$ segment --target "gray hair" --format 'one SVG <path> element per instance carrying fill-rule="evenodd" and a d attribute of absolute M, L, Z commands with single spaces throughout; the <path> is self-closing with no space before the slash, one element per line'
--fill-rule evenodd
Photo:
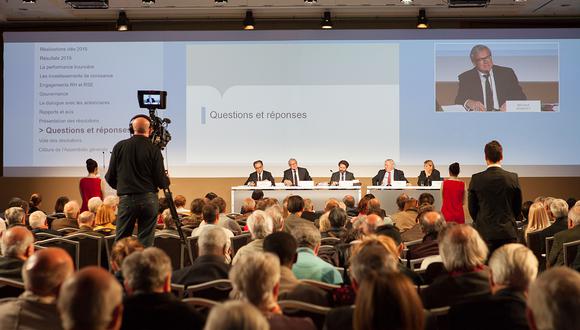
<path fill-rule="evenodd" d="M 530 286 L 527 303 L 529 310 L 531 310 L 536 327 L 536 329 L 546 329 L 569 330 L 577 329 L 580 322 L 580 298 L 580 274 L 574 270 L 564 267 L 555 267 L 548 270 L 539 275 L 537 279 Z"/>
<path fill-rule="evenodd" d="M 580 205 L 576 205 L 569 211 L 568 215 L 568 219 L 576 226 L 580 225 Z"/>
<path fill-rule="evenodd" d="M 256 210 L 248 217 L 247 222 L 248 228 L 253 238 L 258 239 L 262 239 L 273 232 L 273 224 L 272 220 L 269 215 L 265 212 L 260 210 Z"/>
<path fill-rule="evenodd" d="M 71 219 L 75 218 L 75 220 L 78 216 L 80 211 L 80 207 L 77 201 L 73 200 L 66 203 L 63 210 L 67 218 Z"/>
<path fill-rule="evenodd" d="M 550 207 L 550 211 L 555 218 L 559 218 L 564 217 L 568 214 L 568 205 L 566 201 L 562 199 L 555 199 L 551 202 Z"/>
<path fill-rule="evenodd" d="M 269 330 L 270 328 L 268 321 L 266 319 L 258 309 L 252 305 L 239 301 L 228 301 L 222 304 L 219 304 L 213 307 L 210 312 L 204 328 L 206 330 L 224 329 L 241 330 Z"/>
<path fill-rule="evenodd" d="M 168 208 L 163 211 L 161 216 L 163 221 L 164 229 L 175 229 L 176 226 L 171 214 L 171 210 Z"/>
<path fill-rule="evenodd" d="M 321 235 L 319 231 L 313 225 L 307 224 L 298 224 L 292 229 L 291 233 L 295 238 L 299 247 L 305 247 L 313 249 L 320 244 L 321 239 Z"/>
<path fill-rule="evenodd" d="M 264 311 L 269 310 L 275 302 L 273 295 L 273 289 L 280 279 L 280 262 L 276 255 L 269 253 L 255 253 L 253 254 L 245 254 L 240 259 L 232 268 L 229 274 L 234 290 L 240 294 L 242 298 Z"/>
<path fill-rule="evenodd" d="M 297 164 L 297 160 L 295 158 L 291 158 L 288 160 L 288 164 L 289 166 L 291 161 L 295 161 Z"/>
<path fill-rule="evenodd" d="M 273 227 L 273 231 L 279 231 L 283 230 L 284 225 L 283 210 L 281 206 L 279 205 L 274 205 L 269 207 L 264 211 L 270 216 L 271 220 L 272 218 Z"/>
<path fill-rule="evenodd" d="M 23 226 L 17 226 L 10 228 L 4 232 L 1 238 L 0 246 L 3 257 L 20 257 L 24 255 L 29 247 L 34 243 L 34 237 L 32 233 L 27 229 Z"/>
<path fill-rule="evenodd" d="M 489 266 L 491 270 L 494 283 L 504 285 L 512 289 L 519 291 L 527 291 L 528 287 L 536 278 L 538 270 L 538 260 L 530 249 L 520 244 L 513 243 L 504 245 L 495 251 L 490 258 L 489 262 Z"/>
<path fill-rule="evenodd" d="M 473 47 L 470 52 L 470 58 L 473 62 L 475 59 L 476 55 L 485 50 L 486 50 L 489 52 L 490 56 L 492 55 L 491 50 L 487 46 L 480 44 L 478 44 Z"/>
<path fill-rule="evenodd" d="M 45 213 L 42 211 L 36 211 L 32 213 L 31 213 L 29 217 L 29 223 L 31 228 L 34 229 L 42 227 L 45 225 L 47 217 Z"/>
<path fill-rule="evenodd" d="M 79 215 L 78 220 L 79 225 L 81 224 L 91 226 L 93 225 L 95 218 L 95 214 L 89 211 L 84 211 Z"/>
<path fill-rule="evenodd" d="M 109 195 L 105 197 L 103 201 L 103 204 L 110 207 L 116 207 L 119 203 L 119 197 L 115 195 Z"/>
<path fill-rule="evenodd" d="M 96 196 L 91 198 L 90 198 L 87 203 L 87 207 L 89 211 L 96 214 L 98 210 L 98 209 L 103 203 L 103 202 L 100 197 Z"/>
<path fill-rule="evenodd" d="M 437 211 L 428 211 L 423 213 L 422 213 L 419 220 L 422 230 L 425 234 L 434 233 L 439 233 L 445 227 L 446 223 L 441 213 Z M 437 215 L 435 221 L 430 221 L 428 215 L 433 215 Z"/>
<path fill-rule="evenodd" d="M 197 243 L 199 250 L 199 255 L 217 254 L 219 252 L 222 254 L 224 254 L 229 241 L 225 233 L 223 228 L 218 226 L 208 226 L 208 228 L 202 230 Z"/>
<path fill-rule="evenodd" d="M 447 228 L 442 231 L 442 237 L 439 244 L 439 251 L 444 265 L 447 271 L 464 270 L 471 270 L 476 267 L 483 265 L 487 257 L 489 250 L 477 231 L 469 225 L 456 225 Z"/>
<path fill-rule="evenodd" d="M 162 250 L 154 247 L 150 247 L 140 251 L 136 251 L 125 258 L 122 265 L 122 273 L 129 288 L 135 291 L 140 291 L 150 293 L 158 289 L 163 287 L 167 277 L 171 275 L 172 268 L 170 259 Z"/>
<path fill-rule="evenodd" d="M 366 279 L 371 277 L 372 275 L 392 273 L 399 271 L 398 266 L 399 261 L 398 256 L 394 256 L 380 241 L 375 238 L 370 238 L 363 241 L 358 252 L 351 257 L 350 275 L 360 284 Z"/>
<path fill-rule="evenodd" d="M 5 217 L 8 224 L 9 225 L 19 224 L 23 224 L 24 222 L 25 212 L 23 208 L 19 207 L 9 207 L 5 212 Z"/>

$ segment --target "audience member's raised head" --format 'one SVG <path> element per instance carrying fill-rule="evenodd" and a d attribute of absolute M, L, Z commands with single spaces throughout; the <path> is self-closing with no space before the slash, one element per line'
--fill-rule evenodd
<path fill-rule="evenodd" d="M 25 226 L 16 226 L 6 230 L 1 237 L 1 248 L 2 256 L 16 259 L 25 260 L 29 258 L 34 252 L 34 236 Z"/>
<path fill-rule="evenodd" d="M 87 203 L 87 207 L 89 211 L 96 214 L 98 211 L 98 210 L 103 203 L 103 202 L 100 197 L 96 196 L 91 198 L 90 198 Z"/>
<path fill-rule="evenodd" d="M 580 287 L 580 274 L 574 270 L 564 267 L 555 267 L 548 270 L 539 275 L 537 279 L 530 286 L 527 303 L 528 305 L 528 322 L 531 330 L 540 330 L 544 329 L 557 330 L 577 330 L 580 323 Z"/>
<path fill-rule="evenodd" d="M 301 213 L 304 209 L 304 201 L 302 197 L 297 195 L 293 195 L 288 197 L 287 208 L 288 212 L 292 214 L 294 214 Z"/>
<path fill-rule="evenodd" d="M 488 248 L 476 230 L 472 227 L 468 225 L 455 225 L 453 226 L 448 226 L 441 234 L 439 245 L 439 251 L 444 265 L 448 272 L 457 271 L 472 271 L 477 268 L 483 266 L 487 258 L 488 252 Z"/>
<path fill-rule="evenodd" d="M 25 224 L 26 214 L 23 208 L 15 206 L 9 208 L 5 211 L 5 215 L 4 215 L 7 222 L 8 226 L 20 225 L 24 225 Z"/>
<path fill-rule="evenodd" d="M 375 275 L 381 274 L 385 274 L 393 272 L 398 272 L 398 256 L 396 253 L 397 249 L 393 240 L 388 237 L 382 237 L 380 240 L 378 236 L 373 235 L 363 239 L 361 243 L 355 246 L 350 261 L 351 265 L 349 269 L 352 282 L 355 289 L 366 279 Z"/>
<path fill-rule="evenodd" d="M 68 202 L 64 205 L 64 209 L 63 211 L 66 217 L 70 219 L 77 219 L 80 213 L 80 207 L 77 201 L 73 200 Z"/>
<path fill-rule="evenodd" d="M 395 272 L 385 274 L 381 274 L 365 280 L 361 284 L 355 303 L 356 307 L 354 313 L 354 329 L 358 330 L 369 329 L 392 329 L 423 330 L 424 324 L 423 305 L 417 293 L 416 287 L 412 283 L 405 275 Z"/>
<path fill-rule="evenodd" d="M 291 233 L 297 241 L 298 247 L 303 247 L 311 249 L 316 253 L 320 245 L 321 235 L 319 231 L 314 226 L 306 224 L 298 224 L 293 228 Z"/>
<path fill-rule="evenodd" d="M 127 291 L 130 295 L 136 292 L 147 293 L 161 293 L 170 291 L 170 281 L 172 268 L 170 260 L 166 253 L 159 249 L 152 246 L 141 251 L 136 251 L 125 258 L 122 265 L 122 273 L 125 280 L 125 286 Z"/>
<path fill-rule="evenodd" d="M 241 208 L 241 213 L 243 214 L 250 213 L 254 211 L 256 207 L 256 201 L 253 199 L 248 197 L 244 199 Z"/>
<path fill-rule="evenodd" d="M 404 211 L 406 211 L 410 209 L 417 209 L 419 205 L 417 199 L 410 197 L 410 198 L 406 200 L 404 207 Z"/>
<path fill-rule="evenodd" d="M 305 198 L 304 201 L 304 211 L 309 212 L 314 212 L 314 205 L 311 199 L 307 198 Z"/>
<path fill-rule="evenodd" d="M 216 330 L 220 329 L 237 330 L 269 330 L 270 327 L 266 319 L 258 309 L 251 304 L 248 304 L 241 301 L 228 301 L 222 304 L 219 304 L 213 307 L 210 312 L 204 328 L 206 330 Z"/>
<path fill-rule="evenodd" d="M 499 163 L 503 158 L 503 149 L 501 145 L 498 141 L 494 140 L 485 145 L 484 150 L 485 158 L 490 164 Z"/>
<path fill-rule="evenodd" d="M 141 251 L 145 248 L 138 240 L 136 237 L 131 236 L 123 238 L 116 242 L 114 244 L 111 250 L 111 261 L 110 259 L 111 267 L 115 273 L 121 270 L 121 266 L 125 258 L 131 254 L 136 251 Z"/>
<path fill-rule="evenodd" d="M 216 224 L 219 216 L 219 213 L 218 208 L 214 205 L 209 203 L 205 205 L 204 204 L 202 211 L 202 216 L 204 221 L 208 224 Z"/>
<path fill-rule="evenodd" d="M 264 192 L 260 189 L 256 189 L 254 190 L 253 191 L 251 197 L 253 199 L 256 201 L 258 201 L 264 198 Z"/>
<path fill-rule="evenodd" d="M 72 259 L 68 253 L 64 250 L 59 248 L 53 248 L 49 247 L 38 251 L 31 256 L 25 263 L 22 269 L 22 276 L 25 289 L 37 296 L 42 297 L 56 297 L 63 282 L 74 273 L 74 267 Z"/>
<path fill-rule="evenodd" d="M 363 215 L 367 214 L 369 201 L 374 198 L 372 198 L 368 196 L 366 195 L 359 201 L 358 206 L 358 211 L 359 215 Z"/>
<path fill-rule="evenodd" d="M 423 193 L 419 195 L 418 203 L 419 205 L 423 205 L 426 204 L 430 205 L 434 205 L 435 201 L 435 199 L 433 195 L 429 193 Z"/>
<path fill-rule="evenodd" d="M 15 197 L 11 199 L 10 200 L 7 207 L 9 208 L 14 207 L 19 207 L 23 209 L 26 215 L 27 213 L 28 215 L 29 207 L 29 203 L 26 201 L 18 197 Z"/>
<path fill-rule="evenodd" d="M 489 260 L 489 267 L 491 271 L 492 294 L 502 289 L 508 289 L 522 292 L 526 292 L 530 284 L 535 280 L 538 270 L 538 261 L 531 250 L 523 245 L 514 243 L 504 245 L 494 251 Z"/>
<path fill-rule="evenodd" d="M 550 205 L 550 211 L 554 218 L 556 219 L 568 217 L 567 216 L 569 210 L 568 205 L 566 201 L 562 199 L 554 199 Z"/>
<path fill-rule="evenodd" d="M 334 198 L 329 198 L 325 203 L 325 205 L 324 212 L 328 212 L 335 208 L 340 208 L 340 201 Z"/>
<path fill-rule="evenodd" d="M 59 196 L 55 202 L 54 211 L 56 213 L 64 213 L 64 206 L 71 200 L 66 196 Z"/>
<path fill-rule="evenodd" d="M 89 211 L 84 211 L 79 215 L 77 220 L 78 222 L 79 227 L 83 226 L 92 228 L 94 226 L 95 214 Z"/>
<path fill-rule="evenodd" d="M 365 217 L 365 218 L 362 224 L 361 225 L 361 230 L 364 235 L 369 235 L 374 234 L 376 230 L 379 226 L 383 225 L 383 220 L 381 216 L 374 214 L 370 214 Z"/>
<path fill-rule="evenodd" d="M 449 175 L 453 177 L 457 177 L 459 175 L 460 171 L 460 164 L 456 162 L 455 162 L 449 165 Z"/>
<path fill-rule="evenodd" d="M 67 279 L 62 285 L 57 303 L 64 330 L 113 330 L 120 329 L 123 309 L 122 302 L 122 288 L 114 276 L 105 270 L 99 267 L 89 266 L 81 270 Z"/>
<path fill-rule="evenodd" d="M 185 207 L 186 203 L 186 197 L 182 195 L 176 195 L 174 198 L 174 204 L 176 208 L 181 208 Z"/>
<path fill-rule="evenodd" d="M 344 227 L 345 224 L 347 219 L 347 215 L 346 211 L 340 208 L 335 208 L 330 211 L 328 215 L 328 219 L 332 228 L 340 228 Z"/>
<path fill-rule="evenodd" d="M 273 226 L 273 230 L 274 232 L 281 231 L 284 229 L 284 225 L 283 210 L 281 206 L 276 204 L 266 208 L 265 210 L 272 220 Z"/>
<path fill-rule="evenodd" d="M 207 255 L 219 256 L 224 257 L 228 252 L 228 238 L 224 231 L 221 227 L 208 227 L 201 231 L 197 244 L 198 244 L 199 254 L 200 256 Z"/>
<path fill-rule="evenodd" d="M 431 234 L 438 233 L 445 227 L 446 223 L 441 213 L 437 211 L 428 211 L 420 214 L 419 218 L 419 222 L 422 230 L 424 234 Z"/>
<path fill-rule="evenodd" d="M 345 195 L 342 200 L 346 207 L 349 208 L 355 208 L 355 198 L 351 195 Z"/>
<path fill-rule="evenodd" d="M 171 214 L 171 210 L 169 209 L 165 209 L 167 210 L 164 210 L 161 217 L 162 219 L 163 225 L 163 229 L 169 230 L 173 230 L 176 229 L 176 225 Z"/>
<path fill-rule="evenodd" d="M 112 209 L 116 211 L 120 200 L 118 196 L 114 195 L 107 195 L 103 200 L 103 205 L 107 206 L 107 207 Z"/>
<path fill-rule="evenodd" d="M 212 192 L 208 192 L 210 193 L 207 193 L 204 197 L 206 201 L 206 203 L 213 200 L 214 199 L 218 197 L 218 195 Z"/>
<path fill-rule="evenodd" d="M 103 226 L 108 224 L 112 224 L 116 219 L 116 215 L 114 211 L 111 207 L 109 207 L 104 204 L 102 204 L 97 210 L 95 217 L 95 225 L 99 226 Z"/>
<path fill-rule="evenodd" d="M 528 217 L 528 224 L 526 228 L 525 233 L 526 239 L 528 234 L 528 233 L 536 231 L 541 230 L 549 226 L 550 222 L 549 216 L 542 203 L 537 202 L 532 204 L 529 210 Z"/>
<path fill-rule="evenodd" d="M 42 202 L 42 196 L 38 193 L 34 193 L 30 195 L 29 204 L 30 207 L 38 210 L 39 207 Z"/>
<path fill-rule="evenodd" d="M 248 228 L 251 234 L 254 239 L 262 239 L 264 238 L 273 232 L 273 224 L 272 220 L 268 214 L 264 211 L 256 210 L 248 217 L 247 222 Z"/>
<path fill-rule="evenodd" d="M 31 213 L 29 217 L 29 224 L 32 229 L 46 229 L 48 228 L 46 218 L 47 220 L 47 218 L 46 214 L 42 211 L 36 211 L 32 213 Z"/>
<path fill-rule="evenodd" d="M 291 234 L 282 231 L 273 233 L 267 236 L 264 240 L 263 246 L 264 252 L 269 252 L 274 254 L 278 256 L 281 265 L 291 268 L 296 260 L 296 251 L 298 247 L 296 239 Z"/>
<path fill-rule="evenodd" d="M 204 208 L 205 203 L 204 199 L 201 198 L 197 198 L 191 201 L 190 208 L 191 213 L 196 215 L 201 216 L 203 211 L 203 206 Z"/>
<path fill-rule="evenodd" d="M 576 226 L 580 226 L 580 205 L 575 205 L 568 213 L 568 228 L 572 228 Z"/>
<path fill-rule="evenodd" d="M 399 211 L 403 211 L 406 203 L 409 198 L 409 196 L 405 193 L 403 193 L 399 195 L 396 200 L 397 208 L 398 206 Z"/>
<path fill-rule="evenodd" d="M 394 241 L 397 246 L 403 245 L 402 244 L 402 238 L 400 232 L 395 226 L 386 224 L 388 225 L 379 226 L 375 231 L 376 235 L 381 235 L 389 237 Z"/>
<path fill-rule="evenodd" d="M 255 253 L 243 255 L 238 263 L 234 264 L 230 272 L 229 277 L 232 283 L 234 290 L 239 293 L 241 298 L 257 307 L 263 312 L 272 310 L 276 303 L 279 285 L 280 273 L 280 263 L 278 259 L 274 254 L 268 253 Z"/>
<path fill-rule="evenodd" d="M 211 200 L 211 204 L 217 207 L 220 214 L 226 212 L 226 204 L 225 199 L 224 199 L 220 197 L 217 197 Z"/>

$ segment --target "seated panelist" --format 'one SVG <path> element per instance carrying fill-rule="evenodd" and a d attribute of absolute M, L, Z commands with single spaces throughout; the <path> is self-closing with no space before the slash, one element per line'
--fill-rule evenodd
<path fill-rule="evenodd" d="M 276 185 L 275 184 L 275 180 L 271 173 L 263 170 L 263 163 L 261 160 L 257 160 L 253 162 L 253 166 L 255 170 L 255 171 L 250 174 L 244 185 L 255 186 L 256 186 L 257 182 L 266 180 L 270 181 L 272 186 Z"/>
<path fill-rule="evenodd" d="M 304 168 L 298 167 L 297 160 L 292 158 L 287 162 L 290 168 L 284 171 L 283 176 L 282 182 L 287 186 L 298 186 L 300 181 L 313 181 L 309 174 L 308 170 Z"/>
<path fill-rule="evenodd" d="M 391 186 L 394 181 L 404 181 L 408 182 L 404 175 L 404 172 L 395 168 L 395 163 L 393 159 L 387 159 L 384 164 L 384 169 L 379 170 L 376 176 L 372 177 L 372 182 L 373 186 Z"/>
<path fill-rule="evenodd" d="M 341 181 L 350 181 L 355 180 L 355 175 L 351 172 L 347 171 L 349 165 L 348 161 L 344 160 L 340 160 L 338 164 L 339 171 L 335 172 L 332 173 L 330 181 L 330 185 L 335 185 L 333 186 L 339 185 L 340 180 Z"/>
<path fill-rule="evenodd" d="M 424 170 L 420 172 L 420 174 L 418 177 L 418 181 L 417 185 L 420 186 L 430 186 L 432 185 L 432 181 L 440 181 L 442 180 L 440 174 L 440 172 L 434 168 L 434 164 L 432 160 L 426 160 L 424 163 Z"/>

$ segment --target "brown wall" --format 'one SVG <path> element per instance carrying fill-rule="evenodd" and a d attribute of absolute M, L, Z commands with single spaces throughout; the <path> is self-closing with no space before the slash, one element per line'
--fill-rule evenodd
<path fill-rule="evenodd" d="M 39 192 L 43 197 L 43 203 L 41 209 L 52 212 L 55 200 L 60 196 L 65 195 L 72 199 L 80 200 L 80 195 L 78 189 L 78 178 L 16 178 L 0 177 L 0 208 L 4 208 L 11 197 L 18 196 L 27 200 L 32 192 Z M 564 198 L 573 197 L 580 198 L 580 177 L 563 177 L 551 178 L 521 177 L 520 182 L 523 190 L 524 200 L 531 200 L 540 195 Z M 246 178 L 206 178 L 204 179 L 173 179 L 171 189 L 174 195 L 179 194 L 186 196 L 188 203 L 194 198 L 203 196 L 208 192 L 212 191 L 225 198 L 229 206 L 230 200 L 230 187 L 242 184 Z M 361 178 L 363 187 L 370 185 L 370 178 Z M 313 178 L 317 183 L 328 178 Z M 467 185 L 470 179 L 465 178 Z M 364 188 L 363 193 L 367 193 Z"/>

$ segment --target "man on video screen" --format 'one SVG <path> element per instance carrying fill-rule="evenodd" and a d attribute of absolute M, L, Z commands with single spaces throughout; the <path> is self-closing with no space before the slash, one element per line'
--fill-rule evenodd
<path fill-rule="evenodd" d="M 491 51 L 486 45 L 475 45 L 470 52 L 470 58 L 474 68 L 459 75 L 459 88 L 455 103 L 463 105 L 468 111 L 506 111 L 506 106 L 505 102 L 509 100 L 526 100 L 527 98 L 523 92 L 517 77 L 511 68 L 494 65 Z"/>

